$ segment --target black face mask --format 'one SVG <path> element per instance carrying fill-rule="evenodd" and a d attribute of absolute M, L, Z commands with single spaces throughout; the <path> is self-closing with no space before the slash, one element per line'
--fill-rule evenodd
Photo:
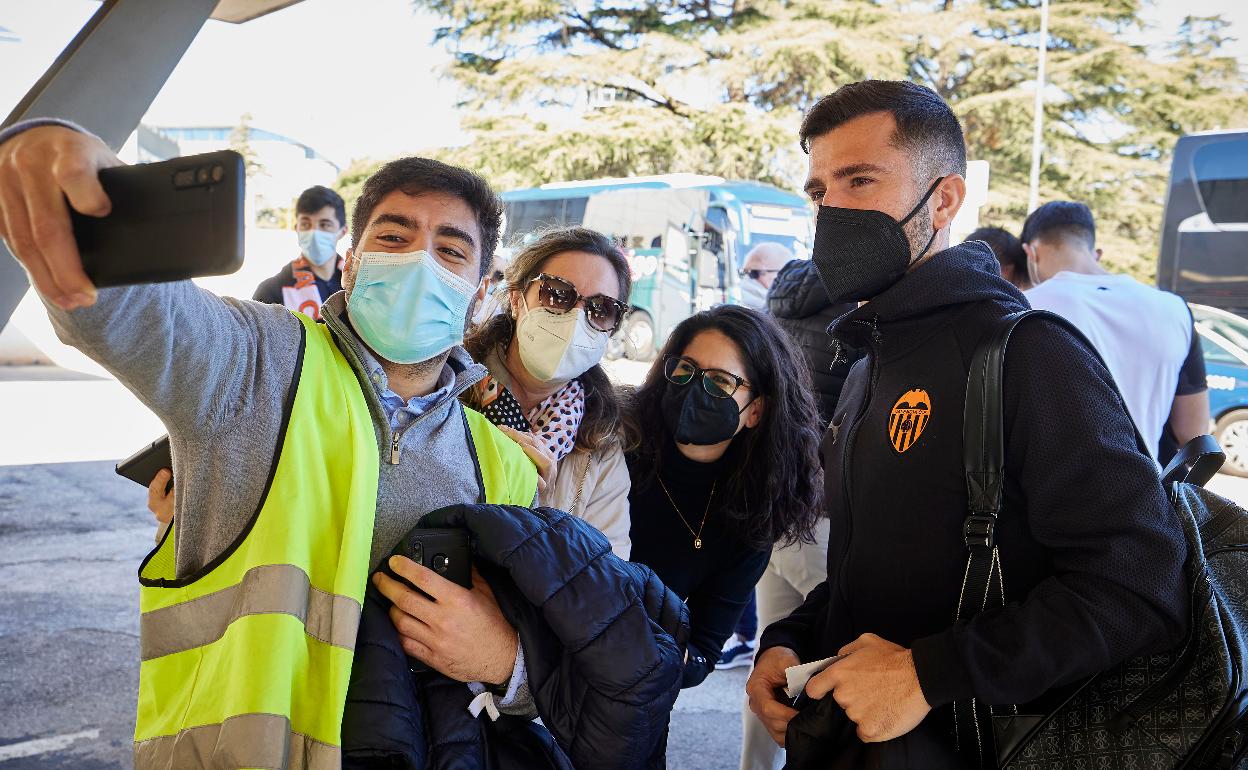
<path fill-rule="evenodd" d="M 688 384 L 681 386 L 668 382 L 661 401 L 662 416 L 678 444 L 712 445 L 731 439 L 736 434 L 742 409 L 738 409 L 736 400 L 732 398 L 717 398 L 709 395 L 696 378 Z"/>
<path fill-rule="evenodd" d="M 821 206 L 818 212 L 811 258 L 833 304 L 870 300 L 897 282 L 905 273 L 911 263 L 911 246 L 903 228 L 926 204 L 944 177 L 940 177 L 931 187 L 915 207 L 899 222 L 882 211 Z M 915 259 L 921 259 L 930 247 L 936 235 L 934 230 L 930 239 Z"/>

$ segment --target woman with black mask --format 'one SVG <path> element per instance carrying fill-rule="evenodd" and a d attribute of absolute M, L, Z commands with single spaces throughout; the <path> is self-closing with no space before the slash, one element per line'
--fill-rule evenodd
<path fill-rule="evenodd" d="M 818 456 L 819 424 L 808 373 L 800 352 L 769 316 L 747 308 L 724 305 L 693 315 L 675 328 L 642 385 L 632 395 L 624 416 L 626 459 L 632 481 L 630 496 L 632 560 L 650 566 L 667 586 L 687 601 L 691 628 L 682 687 L 696 686 L 711 672 L 776 543 L 807 540 L 821 509 L 822 479 Z"/>

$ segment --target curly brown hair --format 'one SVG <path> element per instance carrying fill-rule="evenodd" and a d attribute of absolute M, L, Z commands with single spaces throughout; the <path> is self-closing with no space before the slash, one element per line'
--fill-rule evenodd
<path fill-rule="evenodd" d="M 596 231 L 578 226 L 547 229 L 517 253 L 504 274 L 504 280 L 509 292 L 522 290 L 540 273 L 547 262 L 556 255 L 570 251 L 580 251 L 603 257 L 610 263 L 618 279 L 620 300 L 626 301 L 631 289 L 631 269 L 625 257 L 608 237 Z M 620 407 L 615 389 L 602 366 L 597 364 L 577 377 L 585 391 L 585 409 L 576 438 L 576 448 L 593 453 L 608 442 L 617 440 L 620 424 Z M 516 325 L 510 302 L 506 302 L 501 312 L 472 330 L 463 345 L 475 360 L 482 362 L 491 351 L 505 351 L 514 337 Z M 469 406 L 480 409 L 479 392 L 474 387 L 463 396 Z"/>

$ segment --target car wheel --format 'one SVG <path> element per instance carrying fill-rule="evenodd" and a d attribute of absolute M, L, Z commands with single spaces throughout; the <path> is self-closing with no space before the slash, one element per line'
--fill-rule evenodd
<path fill-rule="evenodd" d="M 1216 423 L 1215 436 L 1226 455 L 1226 460 L 1221 470 L 1226 473 L 1242 477 L 1248 477 L 1248 409 L 1239 409 L 1223 415 Z"/>
<path fill-rule="evenodd" d="M 650 316 L 647 312 L 639 310 L 631 313 L 625 321 L 620 335 L 625 355 L 632 360 L 647 361 L 652 360 L 656 354 L 654 325 Z"/>

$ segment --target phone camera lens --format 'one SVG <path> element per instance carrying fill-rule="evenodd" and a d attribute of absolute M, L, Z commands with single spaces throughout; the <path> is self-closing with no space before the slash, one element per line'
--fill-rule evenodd
<path fill-rule="evenodd" d="M 196 172 L 196 181 L 201 184 L 208 182 L 210 177 L 210 171 L 208 167 L 200 167 Z"/>
<path fill-rule="evenodd" d="M 220 182 L 224 177 L 224 169 L 222 165 L 218 164 L 212 167 L 211 175 L 213 182 Z"/>
<path fill-rule="evenodd" d="M 445 554 L 439 553 L 434 556 L 431 563 L 431 567 L 436 573 L 443 574 L 449 570 L 450 564 L 450 558 Z"/>

